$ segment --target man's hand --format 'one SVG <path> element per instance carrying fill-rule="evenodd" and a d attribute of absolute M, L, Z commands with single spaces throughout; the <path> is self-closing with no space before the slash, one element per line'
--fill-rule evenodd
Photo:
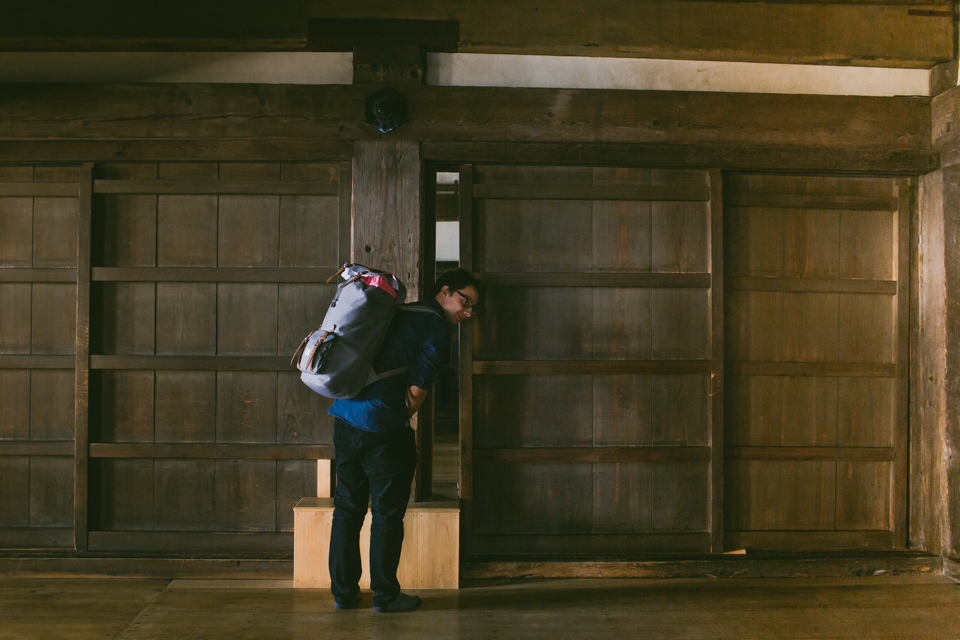
<path fill-rule="evenodd" d="M 415 386 L 410 386 L 407 391 L 406 403 L 408 408 L 408 417 L 412 417 L 420 408 L 426 398 L 428 391 Z"/>

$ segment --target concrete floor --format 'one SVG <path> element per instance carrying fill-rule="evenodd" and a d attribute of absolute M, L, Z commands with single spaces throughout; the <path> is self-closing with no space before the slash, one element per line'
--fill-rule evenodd
<path fill-rule="evenodd" d="M 365 593 L 360 610 L 335 611 L 330 593 L 317 590 L 293 590 L 289 581 L 4 578 L 0 578 L 0 636 L 3 640 L 67 638 L 81 640 L 98 638 L 146 639 L 223 638 L 231 640 L 290 638 L 386 638 L 894 638 L 960 637 L 960 585 L 940 576 L 881 576 L 868 578 L 733 580 L 525 580 L 476 583 L 454 592 L 424 591 L 422 609 L 408 614 L 384 615 L 372 613 L 370 595 Z"/>

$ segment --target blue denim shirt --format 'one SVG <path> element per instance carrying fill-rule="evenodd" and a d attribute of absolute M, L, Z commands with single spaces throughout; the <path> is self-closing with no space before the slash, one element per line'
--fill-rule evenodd
<path fill-rule="evenodd" d="M 440 364 L 448 359 L 451 331 L 451 327 L 444 318 L 443 309 L 434 298 L 411 304 L 435 309 L 439 314 L 397 311 L 379 352 L 373 362 L 373 369 L 378 373 L 408 366 L 414 367 L 408 374 L 401 374 L 380 380 L 364 388 L 357 397 L 347 400 L 335 400 L 328 413 L 340 418 L 355 427 L 374 432 L 387 432 L 408 424 L 406 399 L 409 386 L 429 389 L 435 381 Z"/>

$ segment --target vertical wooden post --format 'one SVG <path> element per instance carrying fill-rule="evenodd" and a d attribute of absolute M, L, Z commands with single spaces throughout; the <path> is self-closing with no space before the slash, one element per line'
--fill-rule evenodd
<path fill-rule="evenodd" d="M 421 163 L 421 183 L 423 187 L 421 222 L 422 249 L 421 254 L 421 288 L 424 298 L 428 296 L 436 277 L 436 170 Z M 420 462 L 418 466 L 418 476 L 415 480 L 415 500 L 419 501 L 428 499 L 432 496 L 434 423 L 434 407 L 435 393 L 431 390 L 418 413 L 417 420 L 417 439 Z"/>
<path fill-rule="evenodd" d="M 460 467 L 461 549 L 468 550 L 472 543 L 472 511 L 473 485 L 472 448 L 473 440 L 472 429 L 473 407 L 473 338 L 476 322 L 471 321 L 460 325 L 459 334 L 459 423 Z M 459 257 L 459 267 L 473 273 L 473 216 L 472 165 L 464 164 L 459 167 L 459 234 L 460 238 Z"/>
<path fill-rule="evenodd" d="M 85 162 L 79 170 L 79 210 L 77 261 L 76 351 L 75 376 L 75 479 L 74 504 L 74 544 L 77 551 L 87 551 L 88 515 L 89 376 L 91 248 L 93 165 Z"/>
<path fill-rule="evenodd" d="M 407 288 L 407 302 L 420 299 L 422 244 L 421 169 L 419 144 L 415 142 L 362 141 L 356 143 L 352 172 L 352 261 L 392 272 L 404 282 Z M 432 464 L 432 459 L 419 455 L 414 491 L 415 499 L 429 494 L 430 488 L 423 486 L 423 466 Z M 416 416 L 410 423 L 417 430 Z M 432 451 L 432 443 L 428 443 L 428 449 Z M 422 451 L 423 442 L 418 449 Z"/>
<path fill-rule="evenodd" d="M 893 494 L 890 500 L 894 533 L 894 547 L 906 548 L 908 540 L 909 466 L 909 381 L 910 299 L 909 290 L 910 230 L 911 208 L 915 201 L 916 183 L 909 179 L 904 178 L 897 181 L 898 202 L 897 227 L 897 368 L 896 406 L 894 440 L 895 452 Z"/>
<path fill-rule="evenodd" d="M 712 355 L 710 384 L 711 430 L 711 545 L 713 553 L 723 553 L 724 514 L 723 485 L 724 477 L 724 370 L 725 348 L 724 344 L 723 257 L 723 209 L 722 176 L 720 170 L 710 170 L 711 194 L 710 210 L 711 230 L 711 244 L 710 255 L 711 283 Z"/>

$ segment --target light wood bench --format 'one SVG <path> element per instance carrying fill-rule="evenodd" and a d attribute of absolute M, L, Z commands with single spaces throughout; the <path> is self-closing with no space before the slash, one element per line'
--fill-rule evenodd
<path fill-rule="evenodd" d="M 398 579 L 403 589 L 457 589 L 459 582 L 459 505 L 457 501 L 409 503 L 404 520 L 405 534 L 398 572 Z M 329 546 L 334 507 L 332 498 L 313 498 L 305 497 L 295 506 L 294 569 L 294 588 L 330 588 L 330 577 L 328 563 Z M 361 589 L 369 589 L 369 549 L 371 514 L 368 510 L 360 535 L 360 544 L 362 568 Z"/>

